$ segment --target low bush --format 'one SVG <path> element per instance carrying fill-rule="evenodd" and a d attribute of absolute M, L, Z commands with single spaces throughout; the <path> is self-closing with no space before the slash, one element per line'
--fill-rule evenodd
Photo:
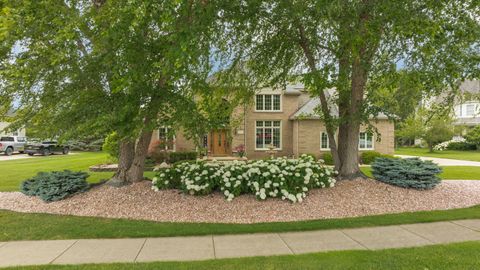
<path fill-rule="evenodd" d="M 477 146 L 475 144 L 466 142 L 450 142 L 447 148 L 449 150 L 470 151 L 477 150 Z"/>
<path fill-rule="evenodd" d="M 378 152 L 374 151 L 364 151 L 366 152 L 362 152 L 360 158 L 362 164 L 371 164 L 376 160 L 374 159 L 382 157 L 385 158 L 396 158 L 392 155 L 382 154 Z"/>
<path fill-rule="evenodd" d="M 423 161 L 418 158 L 399 159 L 383 158 L 377 158 L 372 165 L 372 174 L 375 179 L 389 184 L 406 188 L 423 189 L 432 189 L 441 182 L 440 178 L 438 176 L 441 172 L 441 168 L 437 165 L 430 161 Z"/>
<path fill-rule="evenodd" d="M 62 200 L 66 197 L 76 193 L 85 191 L 89 186 L 86 179 L 89 175 L 85 172 L 74 172 L 66 170 L 64 171 L 40 172 L 35 176 L 22 182 L 20 189 L 23 194 L 30 196 L 38 196 L 43 200 L 47 202 Z"/>
<path fill-rule="evenodd" d="M 329 165 L 334 165 L 333 157 L 331 153 L 329 152 L 327 152 L 322 154 L 322 158 L 324 162 L 324 164 Z"/>
<path fill-rule="evenodd" d="M 335 183 L 333 176 L 333 170 L 316 161 L 312 156 L 303 155 L 298 159 L 277 158 L 268 160 L 236 161 L 226 163 L 216 162 L 187 162 L 179 163 L 171 168 L 160 170 L 152 182 L 154 190 L 175 188 L 192 195 L 205 195 L 217 191 L 221 191 L 229 202 L 241 194 L 252 193 L 260 200 L 264 200 L 269 197 L 277 197 L 294 202 L 301 202 L 306 197 L 306 193 L 311 189 L 318 188 L 333 187 Z"/>
<path fill-rule="evenodd" d="M 193 151 L 189 151 L 175 152 L 163 150 L 165 149 L 160 146 L 154 146 L 149 151 L 149 156 L 155 163 L 159 164 L 165 162 L 171 164 L 172 164 L 183 161 L 192 161 L 197 159 L 198 155 L 198 153 Z"/>
<path fill-rule="evenodd" d="M 370 164 L 374 162 L 376 158 L 381 157 L 382 157 L 382 154 L 378 152 L 374 151 L 365 151 L 363 152 L 362 152 L 360 157 L 362 165 L 363 164 Z"/>
<path fill-rule="evenodd" d="M 172 164 L 175 163 L 182 161 L 191 161 L 196 160 L 198 155 L 197 152 L 193 152 L 170 152 L 168 158 L 168 162 Z"/>

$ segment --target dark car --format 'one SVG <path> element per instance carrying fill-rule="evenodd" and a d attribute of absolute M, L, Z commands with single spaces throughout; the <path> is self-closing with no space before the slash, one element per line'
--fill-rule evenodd
<path fill-rule="evenodd" d="M 32 156 L 35 154 L 40 154 L 46 156 L 57 153 L 62 154 L 68 154 L 70 150 L 68 146 L 62 145 L 60 144 L 56 141 L 45 141 L 41 142 L 37 142 L 39 143 L 31 142 L 30 142 L 25 145 L 25 151 L 28 155 Z"/>

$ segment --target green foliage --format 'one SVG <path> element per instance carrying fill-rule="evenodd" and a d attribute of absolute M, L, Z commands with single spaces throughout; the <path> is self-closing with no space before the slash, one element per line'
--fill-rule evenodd
<path fill-rule="evenodd" d="M 374 162 L 376 158 L 382 157 L 385 158 L 395 158 L 394 156 L 380 153 L 375 151 L 365 151 L 363 152 L 362 152 L 360 157 L 362 164 L 370 164 Z"/>
<path fill-rule="evenodd" d="M 381 157 L 382 157 L 382 154 L 378 152 L 374 151 L 365 151 L 361 153 L 361 162 L 364 164 L 370 164 L 375 161 L 376 158 Z"/>
<path fill-rule="evenodd" d="M 172 164 L 175 163 L 182 161 L 193 161 L 197 159 L 198 153 L 193 151 L 181 151 L 179 152 L 171 152 L 169 155 L 168 161 Z"/>
<path fill-rule="evenodd" d="M 112 132 L 114 133 L 109 134 L 105 139 L 102 147 L 103 151 L 107 152 L 110 156 L 112 158 L 115 160 L 118 160 L 119 156 L 119 139 L 120 139 L 116 132 Z"/>
<path fill-rule="evenodd" d="M 480 150 L 480 126 L 476 126 L 476 127 L 470 130 L 465 137 L 465 138 L 469 143 L 474 144 L 476 145 L 478 150 Z"/>
<path fill-rule="evenodd" d="M 322 154 L 322 159 L 323 159 L 325 164 L 328 165 L 334 165 L 334 162 L 332 154 L 330 152 L 326 152 Z"/>
<path fill-rule="evenodd" d="M 101 151 L 103 147 L 104 141 L 104 139 L 98 139 L 93 141 L 89 140 L 72 140 L 68 141 L 68 144 L 70 148 L 70 150 L 75 151 Z"/>
<path fill-rule="evenodd" d="M 477 150 L 477 145 L 473 143 L 465 142 L 450 142 L 447 147 L 448 150 L 452 150 L 467 151 Z"/>
<path fill-rule="evenodd" d="M 294 202 L 302 202 L 309 190 L 316 188 L 334 187 L 335 181 L 332 170 L 317 163 L 313 157 L 303 154 L 299 159 L 278 158 L 274 159 L 250 161 L 238 161 L 226 163 L 210 162 L 180 163 L 171 168 L 160 171 L 153 181 L 154 189 L 177 188 L 188 194 L 195 195 L 205 195 L 217 190 L 221 192 L 229 202 L 241 194 L 252 193 L 260 200 L 264 200 L 268 197 L 278 197 Z"/>
<path fill-rule="evenodd" d="M 193 151 L 187 151 L 173 152 L 169 151 L 161 150 L 157 149 L 150 153 L 150 156 L 155 163 L 159 164 L 165 162 L 167 163 L 172 164 L 183 161 L 193 161 L 197 159 L 198 155 L 198 153 Z"/>
<path fill-rule="evenodd" d="M 65 169 L 64 171 L 42 172 L 31 178 L 26 180 L 22 183 L 20 188 L 21 192 L 29 196 L 38 196 L 43 200 L 47 202 L 62 200 L 66 197 L 76 193 L 85 191 L 89 186 L 86 179 L 89 175 L 85 172 L 73 172 Z"/>
<path fill-rule="evenodd" d="M 397 134 L 399 137 L 412 140 L 416 138 L 420 138 L 424 140 L 432 153 L 434 146 L 442 142 L 450 140 L 454 133 L 452 122 L 453 121 L 448 111 L 443 113 L 437 109 L 428 110 L 424 108 L 420 108 L 415 114 L 410 116 L 403 124 Z"/>
<path fill-rule="evenodd" d="M 423 189 L 431 189 L 440 183 L 441 179 L 437 176 L 442 172 L 441 168 L 437 165 L 430 161 L 423 161 L 418 158 L 404 159 L 377 158 L 372 165 L 372 173 L 375 179 L 390 184 L 406 188 Z"/>

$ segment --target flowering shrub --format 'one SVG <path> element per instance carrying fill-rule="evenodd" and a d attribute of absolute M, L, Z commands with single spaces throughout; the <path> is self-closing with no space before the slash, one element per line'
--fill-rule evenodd
<path fill-rule="evenodd" d="M 293 202 L 302 202 L 309 190 L 316 188 L 334 187 L 335 182 L 333 170 L 315 161 L 312 156 L 303 155 L 298 159 L 277 158 L 268 160 L 236 161 L 227 163 L 207 162 L 185 163 L 177 164 L 173 168 L 160 170 L 152 182 L 154 190 L 175 188 L 180 189 L 184 192 L 193 195 L 205 195 L 217 190 L 223 193 L 226 199 L 230 201 L 242 194 L 250 193 L 255 195 L 257 199 L 264 200 L 270 197 L 279 198 Z"/>
<path fill-rule="evenodd" d="M 455 143 L 467 142 L 466 141 L 464 138 L 454 138 L 454 139 L 440 143 L 434 146 L 433 149 L 436 151 L 443 151 L 448 149 L 450 144 Z"/>

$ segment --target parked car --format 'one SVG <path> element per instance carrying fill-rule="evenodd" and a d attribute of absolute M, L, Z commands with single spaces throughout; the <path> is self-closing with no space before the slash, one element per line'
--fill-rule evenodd
<path fill-rule="evenodd" d="M 15 152 L 23 153 L 25 148 L 26 141 L 26 137 L 12 136 L 4 136 L 0 137 L 0 153 L 3 153 L 8 156 L 12 155 Z"/>
<path fill-rule="evenodd" d="M 59 144 L 57 141 L 44 141 L 42 142 L 31 142 L 27 143 L 25 147 L 25 151 L 29 156 L 33 156 L 35 154 L 40 154 L 44 156 L 48 156 L 48 155 L 57 153 L 64 154 L 68 154 L 70 150 L 69 146 Z"/>

